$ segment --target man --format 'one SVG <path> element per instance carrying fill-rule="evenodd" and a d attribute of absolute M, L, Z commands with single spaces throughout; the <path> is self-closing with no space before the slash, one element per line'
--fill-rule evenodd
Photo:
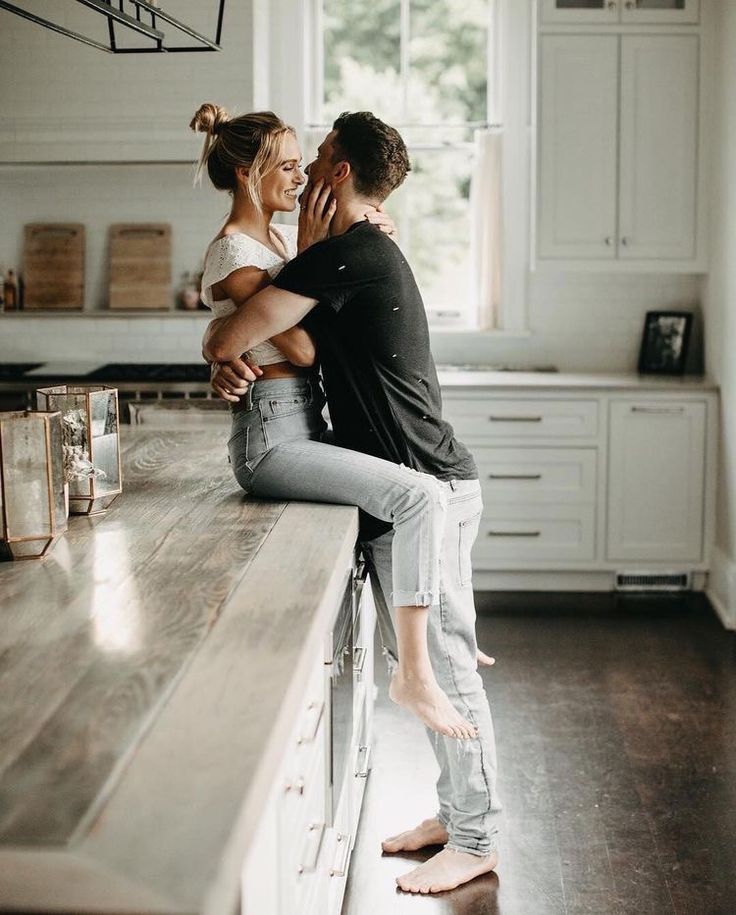
<path fill-rule="evenodd" d="M 397 132 L 367 112 L 340 115 L 308 168 L 309 186 L 328 185 L 337 204 L 328 238 L 313 245 L 285 266 L 270 286 L 249 300 L 246 308 L 214 325 L 205 340 L 204 355 L 216 362 L 235 360 L 244 351 L 300 322 L 315 336 L 337 445 L 374 455 L 435 476 L 447 486 L 449 504 L 444 536 L 440 601 L 430 612 L 428 634 L 430 656 L 435 676 L 455 708 L 478 728 L 479 738 L 460 742 L 427 729 L 440 767 L 438 815 L 382 844 L 389 853 L 441 843 L 445 849 L 396 881 L 403 890 L 421 893 L 449 890 L 495 868 L 498 803 L 495 791 L 496 753 L 490 709 L 477 668 L 470 551 L 476 536 L 482 507 L 477 471 L 471 456 L 441 417 L 441 396 L 430 348 L 426 313 L 410 267 L 395 244 L 364 219 L 366 208 L 377 208 L 404 179 L 410 167 L 405 145 Z M 370 519 L 361 528 L 362 549 L 371 568 L 382 639 L 390 661 L 396 662 L 395 634 L 390 612 L 392 531 Z M 230 373 L 227 382 L 237 395 L 246 387 Z M 256 377 L 245 369 L 246 381 Z"/>

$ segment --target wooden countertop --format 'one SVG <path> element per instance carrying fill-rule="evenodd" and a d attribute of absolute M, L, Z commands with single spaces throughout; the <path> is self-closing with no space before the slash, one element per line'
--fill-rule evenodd
<path fill-rule="evenodd" d="M 151 432 L 126 430 L 124 437 L 124 492 L 104 516 L 70 518 L 70 528 L 45 561 L 0 564 L 0 910 L 151 913 L 231 912 L 237 904 L 240 868 L 267 786 L 299 707 L 300 691 L 347 581 L 357 532 L 357 511 L 347 506 L 247 501 L 232 477 L 222 446 L 200 431 Z"/>

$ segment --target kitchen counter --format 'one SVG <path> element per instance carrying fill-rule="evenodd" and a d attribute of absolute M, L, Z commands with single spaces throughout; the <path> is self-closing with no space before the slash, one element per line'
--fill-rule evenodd
<path fill-rule="evenodd" d="M 12 364 L 0 365 L 0 390 L 29 390 L 56 381 L 118 385 L 123 390 L 165 385 L 173 390 L 187 390 L 209 393 L 208 368 L 205 364 L 141 364 L 103 365 L 99 362 L 71 363 L 61 361 L 29 365 L 20 363 L 15 371 Z M 690 375 L 676 376 L 641 375 L 636 373 L 572 373 L 552 371 L 489 370 L 482 368 L 456 367 L 440 364 L 437 368 L 441 388 L 514 388 L 559 389 L 582 388 L 603 390 L 624 389 L 681 390 L 712 391 L 718 388 L 707 376 Z"/>
<path fill-rule="evenodd" d="M 452 370 L 440 368 L 438 372 L 441 387 L 445 390 L 477 388 L 502 390 L 507 389 L 524 389 L 544 391 L 584 389 L 595 390 L 620 390 L 687 391 L 700 392 L 717 390 L 717 384 L 707 377 L 694 375 L 672 376 L 644 375 L 633 373 L 622 373 L 616 374 L 508 371 Z"/>
<path fill-rule="evenodd" d="M 296 715 L 308 671 L 345 585 L 357 534 L 357 511 L 347 506 L 247 501 L 235 483 L 222 450 L 199 432 L 126 431 L 124 438 L 124 492 L 104 516 L 70 518 L 70 529 L 44 561 L 0 564 L 2 619 L 0 655 L 0 910 L 153 913 L 232 912 L 237 905 L 241 867 L 273 773 Z"/>

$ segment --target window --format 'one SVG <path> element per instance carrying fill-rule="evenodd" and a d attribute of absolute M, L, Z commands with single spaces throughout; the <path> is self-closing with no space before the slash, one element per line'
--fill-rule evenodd
<path fill-rule="evenodd" d="M 388 200 L 387 207 L 399 226 L 400 243 L 416 275 L 432 326 L 439 328 L 476 328 L 493 326 L 499 284 L 500 138 L 494 121 L 496 92 L 491 49 L 494 45 L 493 0 L 312 0 L 306 63 L 310 87 L 306 113 L 307 159 L 343 110 L 369 110 L 399 129 L 408 146 L 413 169 L 402 187 Z"/>

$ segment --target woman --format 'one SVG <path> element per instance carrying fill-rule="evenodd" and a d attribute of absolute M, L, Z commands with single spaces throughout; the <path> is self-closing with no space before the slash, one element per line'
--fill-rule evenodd
<path fill-rule="evenodd" d="M 438 600 L 440 543 L 444 505 L 443 489 L 433 477 L 371 456 L 327 445 L 305 447 L 291 479 L 269 480 L 267 455 L 282 442 L 320 442 L 327 428 L 321 414 L 325 402 L 315 364 L 314 342 L 302 327 L 294 327 L 244 355 L 250 363 L 260 366 L 258 379 L 233 409 L 233 427 L 228 449 L 236 478 L 245 491 L 258 496 L 334 502 L 359 506 L 371 515 L 393 523 L 393 602 L 396 607 L 401 701 L 429 727 L 451 737 L 468 738 L 476 735 L 475 727 L 456 711 L 433 677 L 426 644 L 426 610 Z M 207 134 L 197 174 L 206 167 L 214 187 L 232 193 L 231 215 L 207 250 L 202 286 L 202 300 L 213 309 L 216 320 L 234 312 L 273 278 L 286 260 L 313 243 L 325 238 L 336 206 L 329 199 L 329 188 L 316 187 L 302 210 L 298 235 L 292 227 L 272 225 L 273 214 L 295 210 L 298 192 L 305 179 L 300 170 L 300 151 L 294 132 L 269 111 L 232 118 L 219 106 L 201 105 L 189 126 Z M 386 227 L 387 218 L 375 213 L 368 217 Z M 223 396 L 233 402 L 239 400 L 220 385 Z"/>

